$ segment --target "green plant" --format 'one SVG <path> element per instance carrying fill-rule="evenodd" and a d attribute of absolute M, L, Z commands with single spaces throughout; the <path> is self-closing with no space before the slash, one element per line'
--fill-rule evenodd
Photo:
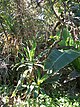
<path fill-rule="evenodd" d="M 48 78 L 48 74 L 47 76 L 46 72 L 44 72 L 44 68 L 43 64 L 39 61 L 39 58 L 42 56 L 38 55 L 40 56 L 35 56 L 36 47 L 36 43 L 35 40 L 32 40 L 28 42 L 31 44 L 27 45 L 27 49 L 26 47 L 23 47 L 23 52 L 19 51 L 20 55 L 21 61 L 14 66 L 13 69 L 16 67 L 16 70 L 20 73 L 18 74 L 22 76 L 19 77 L 18 83 L 12 95 L 13 96 L 15 96 L 17 92 L 26 88 L 27 88 L 26 93 L 28 97 L 32 96 L 32 94 L 34 98 L 38 96 L 40 92 L 41 89 L 42 91 L 41 86 L 41 84 Z M 26 83 L 24 83 L 24 80 L 26 80 Z M 21 74 L 20 72 L 21 70 Z"/>
<path fill-rule="evenodd" d="M 40 94 L 38 97 L 39 100 L 31 98 L 29 99 L 25 99 L 24 101 L 22 100 L 21 99 L 19 95 L 16 99 L 16 97 L 13 98 L 13 104 L 11 105 L 10 101 L 11 101 L 9 97 L 7 96 L 2 97 L 2 101 L 5 103 L 3 104 L 7 106 L 22 107 L 26 107 L 24 106 L 29 107 L 27 106 L 32 107 L 66 107 L 64 106 L 69 107 L 79 107 L 80 102 L 80 98 L 75 99 L 71 99 L 67 97 L 69 96 L 60 97 L 60 96 L 54 98 L 50 98 L 48 95 L 44 94 Z"/>

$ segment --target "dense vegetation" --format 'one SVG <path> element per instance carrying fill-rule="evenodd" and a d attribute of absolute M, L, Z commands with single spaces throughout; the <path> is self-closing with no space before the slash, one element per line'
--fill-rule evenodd
<path fill-rule="evenodd" d="M 0 0 L 0 106 L 3 107 L 80 107 L 80 0 Z"/>

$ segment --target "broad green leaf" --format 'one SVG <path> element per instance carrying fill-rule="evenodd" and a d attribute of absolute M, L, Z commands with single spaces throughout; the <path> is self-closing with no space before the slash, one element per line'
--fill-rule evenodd
<path fill-rule="evenodd" d="M 73 50 L 69 50 L 62 52 L 58 50 L 54 49 L 56 50 L 52 50 L 52 51 L 48 57 L 45 63 L 45 69 L 49 70 L 53 70 L 54 72 L 57 71 L 58 71 L 63 68 L 69 64 L 73 61 L 80 56 L 80 52 L 75 51 Z"/>
<path fill-rule="evenodd" d="M 51 70 L 56 60 L 62 53 L 60 51 L 56 50 L 52 50 L 47 59 L 45 63 L 45 69 L 47 69 Z"/>

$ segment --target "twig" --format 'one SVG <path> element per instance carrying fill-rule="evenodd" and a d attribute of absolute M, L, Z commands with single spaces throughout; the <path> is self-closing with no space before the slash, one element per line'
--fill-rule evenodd
<path fill-rule="evenodd" d="M 55 49 L 57 44 L 62 40 L 62 38 L 63 26 L 62 27 L 60 34 L 60 39 L 56 41 L 51 45 L 46 57 L 46 59 L 51 52 L 53 48 L 54 49 Z"/>
<path fill-rule="evenodd" d="M 50 46 L 50 50 L 52 50 L 62 39 L 62 35 L 63 29 L 62 27 L 60 34 L 61 32 L 60 37 L 60 39 L 56 41 Z"/>
<path fill-rule="evenodd" d="M 60 47 L 56 47 L 56 49 L 73 49 L 77 50 L 78 49 L 73 46 L 58 46 Z"/>
<path fill-rule="evenodd" d="M 57 22 L 56 23 L 54 26 L 53 30 L 51 31 L 55 32 L 56 28 L 61 24 L 59 21 Z"/>
<path fill-rule="evenodd" d="M 51 8 L 53 11 L 56 17 L 59 21 L 60 22 L 64 25 L 64 21 L 63 23 L 62 19 L 60 19 L 60 18 L 57 14 L 54 8 L 54 5 L 56 0 L 54 0 L 54 3 L 50 1 L 49 4 L 50 2 Z"/>

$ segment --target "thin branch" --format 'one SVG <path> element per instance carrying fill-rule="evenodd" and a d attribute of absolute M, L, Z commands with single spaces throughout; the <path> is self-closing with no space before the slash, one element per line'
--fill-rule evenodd
<path fill-rule="evenodd" d="M 56 41 L 51 45 L 46 57 L 46 59 L 51 52 L 53 48 L 54 49 L 55 49 L 57 44 L 62 40 L 62 38 L 63 26 L 62 27 L 60 34 L 60 39 Z"/>
<path fill-rule="evenodd" d="M 54 0 L 54 3 L 50 1 L 49 4 L 50 2 L 51 8 L 53 11 L 56 17 L 59 21 L 61 23 L 64 25 L 64 21 L 61 19 L 60 18 L 57 14 L 54 8 L 54 5 L 56 0 Z"/>
<path fill-rule="evenodd" d="M 59 19 L 61 18 L 59 17 L 54 9 L 54 7 L 52 7 L 52 11 L 53 10 L 56 17 L 61 23 L 65 23 L 61 20 L 63 19 Z"/>
<path fill-rule="evenodd" d="M 78 49 L 73 46 L 58 46 L 60 47 L 56 47 L 56 49 L 72 49 L 76 50 Z"/>
<path fill-rule="evenodd" d="M 57 23 L 55 24 L 53 29 L 52 30 L 54 33 L 56 29 L 61 23 L 58 21 L 59 22 L 55 22 Z"/>
<path fill-rule="evenodd" d="M 50 50 L 52 50 L 62 39 L 62 35 L 63 29 L 62 27 L 60 34 L 61 32 L 60 37 L 60 39 L 56 41 L 50 46 Z"/>

